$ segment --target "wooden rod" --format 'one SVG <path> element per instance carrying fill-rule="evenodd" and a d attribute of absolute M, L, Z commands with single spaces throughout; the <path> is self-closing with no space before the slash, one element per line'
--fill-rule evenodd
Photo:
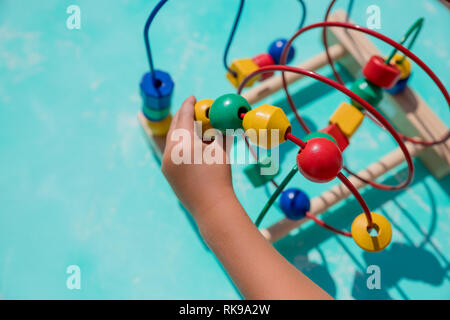
<path fill-rule="evenodd" d="M 243 93 L 242 95 L 251 105 L 273 94 L 283 88 L 281 73 L 280 75 L 274 76 L 262 82 L 256 86 Z M 298 65 L 298 67 L 309 70 L 315 71 L 323 67 L 328 64 L 328 61 L 325 52 L 323 52 Z M 330 54 L 335 62 L 345 56 L 346 52 L 343 46 L 338 44 L 329 47 Z M 290 84 L 303 78 L 305 75 L 287 72 L 285 74 L 287 83 Z"/>
<path fill-rule="evenodd" d="M 404 155 L 399 147 L 386 155 L 378 161 L 370 165 L 365 169 L 361 170 L 358 174 L 359 176 L 368 180 L 373 180 L 382 175 L 404 162 Z M 319 196 L 312 199 L 310 213 L 316 216 L 324 212 L 332 206 L 348 197 L 351 193 L 343 184 L 339 184 Z M 307 218 L 295 221 L 284 218 L 266 229 L 262 229 L 261 232 L 268 241 L 275 242 L 287 235 L 291 231 L 297 228 L 307 221 Z M 412 157 L 416 156 L 425 149 L 423 146 L 406 142 L 405 144 Z M 353 176 L 347 177 L 358 190 L 367 184 Z"/>

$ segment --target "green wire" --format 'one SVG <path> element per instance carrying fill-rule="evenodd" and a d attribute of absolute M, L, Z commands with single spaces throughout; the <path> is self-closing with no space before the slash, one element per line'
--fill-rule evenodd
<path fill-rule="evenodd" d="M 415 32 L 408 46 L 406 47 L 410 50 L 411 49 L 416 39 L 422 28 L 424 20 L 423 16 L 422 18 L 417 19 L 416 21 L 407 31 L 399 43 L 402 45 L 404 44 L 412 33 Z M 385 61 L 386 64 L 389 64 L 391 60 L 394 56 L 398 50 L 398 49 L 394 48 L 391 53 Z M 402 63 L 406 57 L 405 54 L 400 62 L 398 63 Z"/>
<path fill-rule="evenodd" d="M 259 227 L 266 214 L 279 195 L 294 176 L 298 171 L 297 165 L 295 165 L 281 183 L 272 195 L 260 213 L 255 223 L 256 227 Z"/>

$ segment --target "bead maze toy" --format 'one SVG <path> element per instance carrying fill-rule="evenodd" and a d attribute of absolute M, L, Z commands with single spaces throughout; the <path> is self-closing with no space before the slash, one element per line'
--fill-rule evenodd
<path fill-rule="evenodd" d="M 216 134 L 223 134 L 228 129 L 243 129 L 245 142 L 255 156 L 252 144 L 261 148 L 271 149 L 288 140 L 299 148 L 296 158 L 296 163 L 279 185 L 274 180 L 274 176 L 261 176 L 258 169 L 264 165 L 260 158 L 256 165 L 251 165 L 245 171 L 254 187 L 271 181 L 276 189 L 254 223 L 259 226 L 273 203 L 280 197 L 280 207 L 285 215 L 284 219 L 261 231 L 268 241 L 275 242 L 309 219 L 335 233 L 353 238 L 356 244 L 364 250 L 374 252 L 382 250 L 388 246 L 393 233 L 389 221 L 381 215 L 370 210 L 358 190 L 366 185 L 385 190 L 399 190 L 408 186 L 413 179 L 414 167 L 411 157 L 419 157 L 436 178 L 441 178 L 450 172 L 450 131 L 420 96 L 408 87 L 411 71 L 411 60 L 427 73 L 441 91 L 449 107 L 450 97 L 445 87 L 433 71 L 410 50 L 423 25 L 423 19 L 417 20 L 399 43 L 377 32 L 351 23 L 344 11 L 338 11 L 329 15 L 335 0 L 331 2 L 324 21 L 304 27 L 304 14 L 298 31 L 288 40 L 279 38 L 271 44 L 267 53 L 262 53 L 251 59 L 237 59 L 228 67 L 226 57 L 237 27 L 243 4 L 242 0 L 224 53 L 224 63 L 230 83 L 237 88 L 237 93 L 229 93 L 215 99 L 199 99 L 194 108 L 195 120 L 202 123 L 203 132 L 215 129 Z M 138 117 L 151 145 L 159 156 L 164 149 L 165 138 L 171 122 L 170 101 L 174 85 L 168 73 L 154 70 L 147 34 L 151 23 L 157 13 L 167 0 L 161 0 L 152 12 L 144 28 L 144 36 L 151 71 L 143 76 L 140 87 L 144 105 Z M 316 132 L 311 132 L 299 114 L 289 93 L 287 86 L 306 77 L 310 77 L 335 88 L 349 97 L 348 102 L 342 102 L 331 116 L 326 127 Z M 366 117 L 373 121 L 392 135 L 399 147 L 356 174 L 344 166 L 342 154 L 350 143 L 353 135 Z M 358 200 L 363 212 L 354 219 L 350 232 L 339 230 L 319 219 L 318 215 L 351 194 Z M 295 53 L 292 47 L 293 41 L 304 32 L 321 27 L 326 50 L 295 67 L 287 66 Z M 343 183 L 310 200 L 305 192 L 297 188 L 284 190 L 297 171 L 313 182 L 322 183 L 337 178 Z M 290 122 L 282 109 L 273 105 L 263 104 L 255 108 L 251 106 L 281 89 L 285 90 L 289 105 L 306 134 L 302 139 L 293 134 Z M 393 186 L 376 183 L 376 179 L 405 161 L 408 166 L 408 177 L 401 183 Z M 338 62 L 356 79 L 350 89 L 346 88 L 334 66 L 334 61 Z M 387 43 L 395 49 L 384 58 L 366 35 L 370 35 Z M 337 82 L 314 72 L 328 64 L 332 67 Z M 391 102 L 388 109 L 382 110 L 379 104 L 384 96 Z M 307 7 L 300 1 L 304 13 Z M 343 170 L 349 173 L 348 177 L 343 174 Z M 281 70 L 280 76 L 273 74 Z M 410 39 L 409 46 L 403 46 Z M 400 130 L 395 130 L 391 122 Z"/>

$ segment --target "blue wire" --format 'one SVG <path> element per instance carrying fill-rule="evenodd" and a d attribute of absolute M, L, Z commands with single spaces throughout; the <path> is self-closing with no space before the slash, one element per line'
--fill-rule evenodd
<path fill-rule="evenodd" d="M 307 14 L 307 9 L 305 4 L 303 0 L 299 0 L 299 2 L 302 8 L 302 16 L 300 24 L 298 29 L 300 29 L 304 26 Z"/>
<path fill-rule="evenodd" d="M 232 70 L 228 67 L 227 59 L 229 50 L 237 28 L 240 19 L 244 4 L 244 0 L 240 0 L 240 4 L 235 18 L 233 26 L 226 45 L 223 57 L 223 62 L 225 69 L 226 69 L 235 77 L 237 76 L 236 72 Z"/>
<path fill-rule="evenodd" d="M 146 49 L 149 65 L 151 74 L 153 81 L 153 82 L 156 86 L 156 79 L 154 73 L 154 68 L 151 50 L 150 48 L 149 35 L 149 29 L 151 24 L 158 12 L 161 8 L 168 0 L 160 0 L 159 2 L 154 8 L 148 18 L 145 25 L 144 30 L 144 38 Z"/>

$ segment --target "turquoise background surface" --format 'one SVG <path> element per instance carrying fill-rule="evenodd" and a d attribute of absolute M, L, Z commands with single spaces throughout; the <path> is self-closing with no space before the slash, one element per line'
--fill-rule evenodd
<path fill-rule="evenodd" d="M 213 255 L 201 240 L 188 214 L 183 210 L 160 171 L 143 135 L 136 116 L 141 104 L 137 85 L 147 66 L 142 31 L 146 18 L 156 1 L 121 0 L 107 1 L 46 0 L 42 1 L 0 0 L 0 297 L 7 299 L 39 298 L 78 299 L 142 298 L 159 299 L 237 299 L 241 297 Z M 449 263 L 450 251 L 450 176 L 436 181 L 419 161 L 415 161 L 416 171 L 414 182 L 406 191 L 392 192 L 365 189 L 363 195 L 372 209 L 386 215 L 393 224 L 393 241 L 386 250 L 377 254 L 364 253 L 351 239 L 338 236 L 310 223 L 276 244 L 276 249 L 337 299 L 450 299 Z M 235 0 L 197 1 L 170 0 L 151 27 L 151 43 L 157 68 L 169 71 L 176 83 L 173 112 L 190 93 L 202 98 L 213 98 L 234 90 L 224 77 L 222 53 L 239 2 Z M 437 1 L 376 1 L 381 9 L 381 32 L 397 40 L 420 15 L 426 18 L 424 29 L 413 50 L 440 76 L 446 86 L 450 83 L 449 11 Z M 292 36 L 300 18 L 300 8 L 295 0 L 248 0 L 229 58 L 250 57 L 264 51 L 275 38 Z M 292 91 L 302 114 L 314 128 L 322 128 L 337 105 L 347 98 L 322 84 L 307 79 L 293 86 Z M 352 168 L 361 169 L 396 147 L 391 138 L 366 120 L 345 153 L 345 161 Z M 272 186 L 253 189 L 242 172 L 243 165 L 234 165 L 233 170 L 234 186 L 243 205 L 253 220 L 272 191 Z M 415 67 L 411 85 L 449 126 L 448 108 L 438 90 L 422 71 Z M 355 200 L 350 199 L 332 208 L 323 218 L 332 225 L 349 230 L 352 220 L 361 210 Z M 319 30 L 302 35 L 295 43 L 297 63 L 323 51 Z M 328 0 L 306 0 L 308 8 L 307 24 L 322 20 Z M 303 188 L 313 198 L 334 184 L 314 184 L 297 175 L 290 185 Z M 81 30 L 66 29 L 66 7 L 75 3 L 81 7 Z M 366 267 L 375 264 L 381 267 L 382 290 L 367 290 Z M 81 291 L 66 288 L 66 267 L 77 264 L 81 270 Z M 296 149 L 286 143 L 281 148 L 281 178 L 294 163 Z M 374 1 L 358 0 L 351 15 L 358 24 L 365 25 L 367 8 Z M 402 166 L 380 180 L 394 184 L 406 175 Z M 288 109 L 283 94 L 279 93 L 265 100 Z M 280 209 L 275 207 L 264 222 L 265 226 L 281 218 Z M 386 54 L 389 47 L 374 41 Z M 293 133 L 303 134 L 298 125 L 294 125 Z M 319 72 L 331 76 L 329 67 Z M 347 5 L 347 1 L 338 1 L 337 7 Z"/>

